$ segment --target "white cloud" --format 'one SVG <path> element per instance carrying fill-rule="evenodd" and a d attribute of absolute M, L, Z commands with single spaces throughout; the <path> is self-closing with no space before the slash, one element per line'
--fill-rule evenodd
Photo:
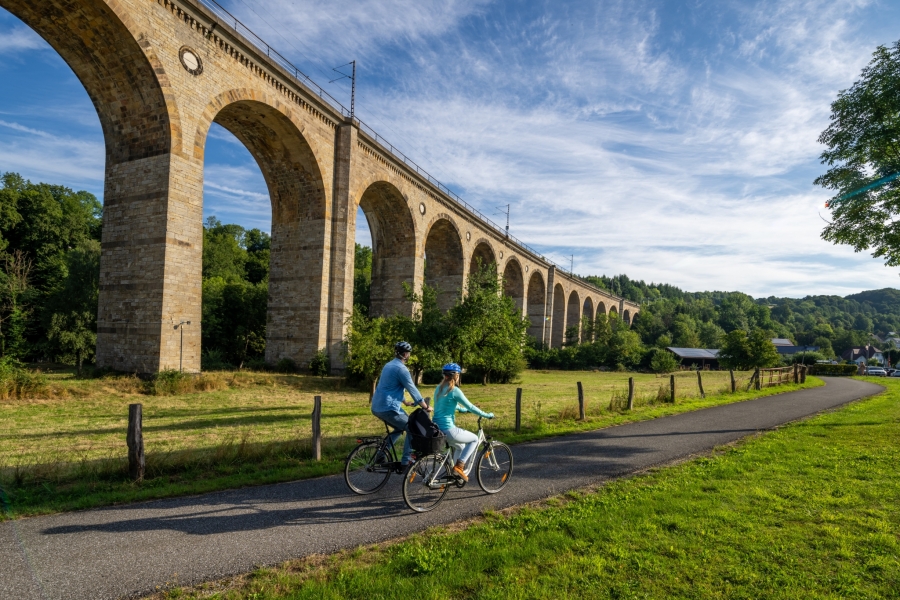
<path fill-rule="evenodd" d="M 33 50 L 41 50 L 49 48 L 45 41 L 29 28 L 24 26 L 15 26 L 5 31 L 0 31 L 0 55 L 10 55 L 19 52 Z"/>

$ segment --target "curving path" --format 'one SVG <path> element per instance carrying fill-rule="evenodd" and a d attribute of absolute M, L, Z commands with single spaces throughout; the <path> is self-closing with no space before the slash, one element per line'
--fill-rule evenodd
<path fill-rule="evenodd" d="M 826 386 L 691 412 L 674 416 L 514 446 L 516 469 L 508 488 L 494 497 L 483 494 L 474 481 L 462 490 L 452 490 L 436 512 L 416 515 L 404 506 L 396 475 L 380 493 L 365 498 L 350 494 L 338 476 L 28 519 L 0 524 L 0 598 L 77 600 L 117 598 L 152 592 L 156 586 L 174 582 L 189 584 L 248 571 L 255 567 L 313 553 L 323 553 L 385 540 L 476 515 L 484 509 L 509 507 L 676 460 L 882 391 L 879 385 L 848 379 L 826 378 Z"/>

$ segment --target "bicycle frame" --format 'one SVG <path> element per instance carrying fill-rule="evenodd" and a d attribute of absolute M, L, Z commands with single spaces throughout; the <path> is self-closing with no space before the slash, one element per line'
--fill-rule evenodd
<path fill-rule="evenodd" d="M 442 463 L 444 475 L 440 478 L 436 476 L 442 471 L 439 469 L 433 474 L 431 480 L 426 483 L 430 487 L 438 487 L 446 484 L 455 479 L 450 475 L 454 462 L 454 454 L 455 448 L 448 443 L 449 447 L 445 453 L 441 453 L 443 457 L 443 463 Z M 484 431 L 481 425 L 482 418 L 479 416 L 478 425 L 479 426 L 476 442 L 479 449 L 484 452 L 490 446 L 491 437 L 485 435 Z M 469 458 L 464 465 L 464 473 L 469 476 L 476 462 L 479 452 L 475 451 Z M 488 459 L 492 467 L 499 468 L 495 457 L 492 452 Z"/>

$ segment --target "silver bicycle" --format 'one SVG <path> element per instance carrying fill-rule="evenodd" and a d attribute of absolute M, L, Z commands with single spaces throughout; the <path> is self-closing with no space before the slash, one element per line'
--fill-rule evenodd
<path fill-rule="evenodd" d="M 426 512 L 435 508 L 442 500 L 451 487 L 463 487 L 467 482 L 452 471 L 455 464 L 452 450 L 448 445 L 443 451 L 420 457 L 413 462 L 404 478 L 402 489 L 405 502 L 415 512 Z M 478 418 L 478 449 L 465 464 L 464 471 L 468 478 L 474 469 L 480 488 L 487 493 L 493 494 L 502 490 L 508 482 L 513 470 L 513 456 L 510 447 L 486 435 L 481 425 L 482 417 Z"/>

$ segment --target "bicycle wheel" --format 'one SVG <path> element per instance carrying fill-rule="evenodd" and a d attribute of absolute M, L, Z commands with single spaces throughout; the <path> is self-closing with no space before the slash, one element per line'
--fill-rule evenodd
<path fill-rule="evenodd" d="M 505 444 L 498 442 L 493 442 L 479 457 L 477 465 L 477 479 L 480 486 L 486 493 L 493 494 L 499 492 L 508 482 L 513 470 L 513 456 L 510 448 Z"/>
<path fill-rule="evenodd" d="M 375 460 L 382 443 L 374 441 L 362 443 L 350 452 L 345 462 L 344 476 L 348 487 L 354 492 L 361 495 L 370 494 L 378 491 L 386 484 L 391 473 L 390 456 L 386 454 L 381 462 L 377 465 Z"/>
<path fill-rule="evenodd" d="M 452 484 L 447 469 L 444 456 L 439 454 L 432 454 L 416 460 L 405 475 L 402 488 L 404 499 L 408 507 L 417 512 L 427 512 L 436 507 L 444 497 Z"/>

